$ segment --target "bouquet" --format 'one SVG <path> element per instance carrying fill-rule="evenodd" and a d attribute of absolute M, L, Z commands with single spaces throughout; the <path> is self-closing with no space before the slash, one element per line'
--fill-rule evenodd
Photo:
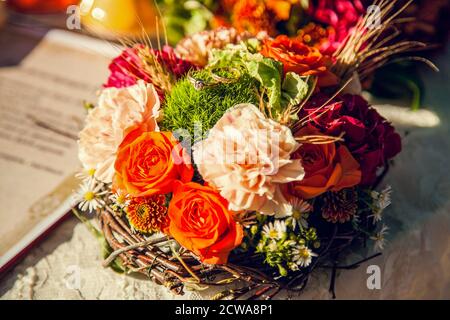
<path fill-rule="evenodd" d="M 239 32 L 246 32 L 256 35 L 264 33 L 274 37 L 282 34 L 298 38 L 304 43 L 320 50 L 322 54 L 333 55 L 353 31 L 358 23 L 369 10 L 373 12 L 372 17 L 366 21 L 367 26 L 377 27 L 379 13 L 387 4 L 380 1 L 364 0 L 223 0 L 219 1 L 203 0 L 184 0 L 180 1 L 166 0 L 158 0 L 165 15 L 163 18 L 169 31 L 169 42 L 177 43 L 185 36 L 209 27 L 214 28 L 222 26 L 235 28 Z M 388 67 L 377 66 L 377 70 L 371 69 L 369 73 L 360 78 L 363 88 L 378 97 L 392 99 L 409 99 L 412 111 L 420 108 L 423 100 L 424 86 L 418 68 L 419 64 L 411 60 L 424 61 L 422 57 L 428 57 L 439 48 L 444 48 L 448 35 L 448 22 L 449 2 L 445 0 L 398 0 L 389 4 L 396 14 L 391 17 L 397 21 L 395 28 L 401 37 L 395 37 L 395 41 L 390 42 L 390 38 L 384 35 L 385 45 L 394 45 L 393 52 L 400 38 L 416 42 L 415 50 L 419 56 L 409 60 L 391 60 Z M 417 43 L 425 40 L 431 44 L 421 47 Z"/>
<path fill-rule="evenodd" d="M 372 244 L 375 252 L 362 261 L 375 257 L 383 248 L 388 227 L 383 222 L 383 211 L 390 203 L 390 186 L 380 186 L 393 159 L 401 150 L 401 138 L 392 125 L 361 96 L 361 79 L 399 53 L 411 50 L 423 44 L 400 41 L 384 47 L 393 24 L 392 2 L 381 1 L 381 26 L 369 29 L 370 12 L 356 23 L 353 31 L 331 56 L 299 37 L 273 36 L 265 32 L 254 33 L 226 27 L 201 32 L 183 39 L 174 48 L 166 44 L 154 48 L 149 40 L 131 44 L 110 65 L 111 74 L 99 94 L 98 103 L 86 105 L 88 112 L 85 126 L 79 135 L 79 156 L 82 166 L 79 211 L 94 213 L 99 224 L 97 228 L 75 209 L 77 216 L 88 223 L 103 241 L 105 252 L 104 265 L 121 272 L 140 272 L 179 295 L 186 289 L 202 290 L 209 287 L 220 288 L 214 299 L 273 298 L 283 289 L 300 291 L 305 287 L 312 272 L 319 267 L 328 267 L 335 273 L 346 254 Z"/>

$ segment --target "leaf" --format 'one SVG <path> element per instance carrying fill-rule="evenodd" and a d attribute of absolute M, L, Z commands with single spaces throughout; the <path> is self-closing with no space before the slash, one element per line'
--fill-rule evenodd
<path fill-rule="evenodd" d="M 258 81 L 266 91 L 269 106 L 274 117 L 281 114 L 282 110 L 281 99 L 281 89 L 282 67 L 281 63 L 270 58 L 265 57 L 259 53 L 251 53 L 246 43 L 242 43 L 238 45 L 229 45 L 224 49 L 212 51 L 212 57 L 210 61 L 209 67 L 244 67 L 250 76 Z"/>
<path fill-rule="evenodd" d="M 212 13 L 203 1 L 189 1 L 181 0 L 183 1 L 173 0 L 159 0 L 158 2 L 162 12 L 164 12 L 163 19 L 167 32 L 169 42 L 174 45 L 184 37 L 187 35 L 201 31 L 207 28 L 212 17 Z"/>
<path fill-rule="evenodd" d="M 295 106 L 299 104 L 307 96 L 309 88 L 307 81 L 303 80 L 301 76 L 297 74 L 292 72 L 288 72 L 285 76 L 282 87 L 282 103 L 283 107 L 290 105 Z"/>
<path fill-rule="evenodd" d="M 108 258 L 113 251 L 113 250 L 110 246 L 106 240 L 104 236 L 100 237 L 98 237 L 101 247 L 102 253 L 103 260 L 104 259 Z M 123 264 L 120 258 L 117 258 L 113 260 L 113 262 L 108 266 L 110 266 L 112 270 L 118 273 L 122 273 L 126 272 L 126 269 Z"/>
<path fill-rule="evenodd" d="M 282 67 L 281 63 L 272 59 L 263 57 L 260 53 L 256 54 L 249 54 L 246 56 L 251 56 L 244 63 L 250 75 L 259 81 L 262 85 L 267 91 L 269 105 L 274 108 L 277 113 L 281 113 L 281 79 Z"/>

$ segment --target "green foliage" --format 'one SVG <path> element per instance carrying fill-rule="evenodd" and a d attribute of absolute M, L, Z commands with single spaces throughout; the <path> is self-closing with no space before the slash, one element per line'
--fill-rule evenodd
<path fill-rule="evenodd" d="M 259 53 L 253 53 L 254 48 L 243 43 L 239 45 L 230 45 L 226 48 L 222 50 L 213 50 L 210 66 L 219 67 L 232 66 L 245 69 L 251 77 L 257 80 L 266 92 L 268 98 L 268 102 L 276 115 L 281 113 L 281 89 L 282 67 L 281 63 L 272 59 L 264 57 Z"/>
<path fill-rule="evenodd" d="M 164 108 L 164 117 L 161 125 L 164 130 L 173 131 L 180 129 L 184 129 L 188 131 L 191 137 L 195 140 L 203 138 L 194 136 L 194 127 L 200 123 L 203 133 L 212 128 L 227 110 L 237 104 L 244 103 L 251 103 L 258 105 L 257 82 L 244 72 L 237 82 L 227 84 L 221 83 L 211 87 L 206 87 L 201 90 L 196 90 L 191 82 L 186 78 L 181 80 L 175 85 L 170 94 L 166 96 Z M 208 83 L 212 81 L 210 70 L 198 70 L 192 74 L 195 79 L 200 79 Z M 228 76 L 222 73 L 221 76 Z"/>
<path fill-rule="evenodd" d="M 250 248 L 256 248 L 256 252 L 264 255 L 264 263 L 278 270 L 279 275 L 286 276 L 291 272 L 298 271 L 300 268 L 296 262 L 296 251 L 301 246 L 317 249 L 320 245 L 318 238 L 317 233 L 315 228 L 294 228 L 289 218 L 277 219 L 273 217 L 259 214 L 256 214 L 256 223 L 249 228 L 245 229 L 245 235 L 240 249 L 246 252 Z M 276 230 L 276 234 L 271 234 L 271 230 Z"/>
<path fill-rule="evenodd" d="M 261 54 L 252 54 L 251 59 L 245 61 L 245 65 L 250 75 L 259 81 L 263 87 L 267 90 L 268 101 L 271 108 L 273 108 L 276 114 L 281 113 L 281 81 L 282 71 L 280 63 L 272 59 L 263 57 Z"/>
<path fill-rule="evenodd" d="M 174 45 L 184 37 L 188 35 L 201 31 L 209 27 L 209 22 L 213 16 L 212 10 L 214 10 L 217 4 L 212 0 L 156 0 L 157 3 L 161 11 L 165 26 L 166 26 L 168 39 L 170 44 Z"/>
<path fill-rule="evenodd" d="M 238 45 L 228 45 L 225 49 L 212 51 L 212 58 L 209 65 L 211 67 L 233 67 L 246 70 L 250 76 L 257 80 L 262 91 L 267 96 L 267 112 L 272 118 L 277 119 L 288 106 L 297 106 L 308 95 L 309 89 L 309 85 L 306 78 L 293 73 L 289 72 L 283 77 L 283 69 L 281 63 L 270 58 L 267 58 L 258 53 L 258 49 L 259 43 L 249 41 Z"/>

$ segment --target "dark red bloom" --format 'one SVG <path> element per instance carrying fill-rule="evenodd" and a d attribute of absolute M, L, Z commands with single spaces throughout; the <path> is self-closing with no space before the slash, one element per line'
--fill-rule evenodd
<path fill-rule="evenodd" d="M 150 76 L 146 72 L 142 61 L 138 54 L 138 49 L 143 46 L 139 46 L 141 45 L 125 49 L 119 56 L 112 60 L 109 66 L 110 75 L 104 87 L 113 87 L 120 88 L 130 86 L 136 84 L 137 80 L 141 79 L 147 82 L 150 82 Z"/>
<path fill-rule="evenodd" d="M 325 134 L 336 136 L 344 132 L 344 143 L 353 155 L 361 165 L 362 176 L 361 185 L 371 185 L 376 181 L 377 175 L 377 170 L 385 166 L 386 161 L 396 156 L 401 150 L 401 138 L 392 125 L 373 108 L 369 106 L 368 102 L 360 96 L 356 95 L 344 95 L 333 100 L 334 101 L 316 113 L 317 108 L 321 107 L 328 99 L 325 95 L 319 94 L 311 99 L 302 111 L 301 118 L 310 115 L 313 124 L 319 128 Z"/>
<path fill-rule="evenodd" d="M 173 47 L 166 45 L 161 50 L 157 50 L 151 49 L 151 52 L 157 57 L 158 61 L 165 69 L 168 72 L 176 79 L 178 79 L 185 75 L 194 66 L 190 62 L 177 57 Z"/>
<path fill-rule="evenodd" d="M 161 50 L 157 50 L 148 48 L 143 45 L 135 45 L 135 46 L 124 50 L 120 55 L 113 60 L 109 66 L 110 75 L 104 87 L 114 87 L 118 88 L 130 86 L 136 84 L 137 80 L 143 80 L 154 85 L 161 99 L 165 96 L 164 88 L 160 84 L 160 78 L 168 79 L 172 78 L 176 80 L 186 74 L 193 65 L 187 61 L 177 57 L 172 47 L 168 46 L 164 46 Z M 157 72 L 162 72 L 166 73 L 164 77 L 152 78 Z M 155 68 L 154 58 L 156 58 L 159 65 L 163 68 Z"/>

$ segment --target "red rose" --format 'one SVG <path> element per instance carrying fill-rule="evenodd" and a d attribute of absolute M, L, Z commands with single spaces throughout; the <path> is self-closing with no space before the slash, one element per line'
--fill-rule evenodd
<path fill-rule="evenodd" d="M 332 102 L 319 112 L 315 112 L 317 108 L 322 106 L 329 98 L 321 94 L 315 96 L 310 100 L 302 111 L 300 118 L 310 115 L 313 123 L 325 134 L 336 136 L 344 132 L 344 136 L 345 144 L 355 158 L 361 164 L 362 178 L 361 185 L 371 185 L 376 181 L 377 175 L 377 170 L 385 165 L 386 161 L 397 155 L 401 150 L 401 139 L 398 133 L 396 133 L 394 127 L 373 108 L 369 106 L 368 102 L 358 95 L 344 95 L 333 100 Z M 319 117 L 317 116 L 327 109 L 329 110 Z"/>

